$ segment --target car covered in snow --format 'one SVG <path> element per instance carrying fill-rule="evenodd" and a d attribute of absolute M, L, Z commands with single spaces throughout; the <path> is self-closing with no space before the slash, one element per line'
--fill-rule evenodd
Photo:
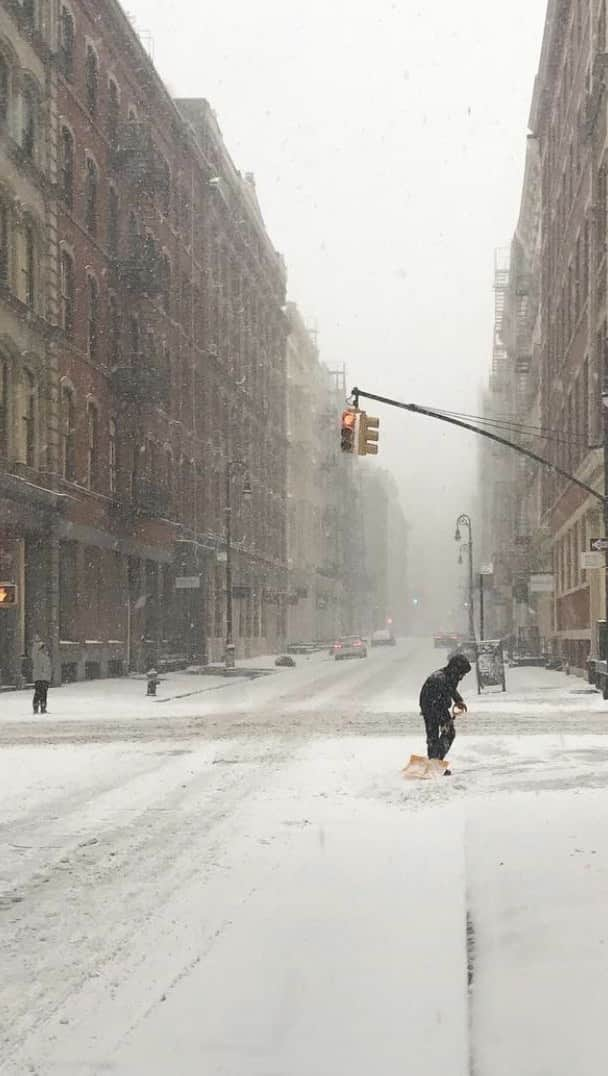
<path fill-rule="evenodd" d="M 461 641 L 461 636 L 453 632 L 440 632 L 434 635 L 434 644 L 435 648 L 455 649 Z"/>
<path fill-rule="evenodd" d="M 373 632 L 371 638 L 371 647 L 384 646 L 392 646 L 396 645 L 396 640 L 390 629 L 380 629 Z"/>
<path fill-rule="evenodd" d="M 367 645 L 364 639 L 360 636 L 346 636 L 339 639 L 332 645 L 330 653 L 337 660 L 342 660 L 348 658 L 367 658 Z"/>

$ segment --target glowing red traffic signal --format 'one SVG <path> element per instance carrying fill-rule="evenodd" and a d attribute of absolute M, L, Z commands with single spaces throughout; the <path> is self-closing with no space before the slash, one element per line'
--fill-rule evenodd
<path fill-rule="evenodd" d="M 0 583 L 0 608 L 14 608 L 17 604 L 17 588 L 15 584 L 11 583 Z"/>
<path fill-rule="evenodd" d="M 349 408 L 344 411 L 342 415 L 341 426 L 341 447 L 342 451 L 356 454 L 358 450 L 358 439 L 357 435 L 358 431 L 359 412 L 355 409 Z"/>

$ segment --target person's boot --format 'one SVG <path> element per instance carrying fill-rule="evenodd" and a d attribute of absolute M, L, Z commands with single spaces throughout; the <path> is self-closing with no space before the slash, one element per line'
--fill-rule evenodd
<path fill-rule="evenodd" d="M 36 703 L 33 707 L 33 712 L 36 716 L 38 713 L 38 706 Z"/>
<path fill-rule="evenodd" d="M 450 769 L 446 769 L 444 772 L 443 776 L 446 777 L 452 776 L 452 772 Z"/>

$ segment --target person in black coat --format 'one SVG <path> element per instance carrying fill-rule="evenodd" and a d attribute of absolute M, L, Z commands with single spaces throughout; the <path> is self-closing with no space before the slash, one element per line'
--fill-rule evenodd
<path fill-rule="evenodd" d="M 455 730 L 451 704 L 455 704 L 460 712 L 467 712 L 467 707 L 458 690 L 458 684 L 471 670 L 471 665 L 464 654 L 457 654 L 449 658 L 447 666 L 431 674 L 424 683 L 420 696 L 420 709 L 425 722 L 427 741 L 427 754 L 429 759 L 445 760 L 455 738 Z"/>

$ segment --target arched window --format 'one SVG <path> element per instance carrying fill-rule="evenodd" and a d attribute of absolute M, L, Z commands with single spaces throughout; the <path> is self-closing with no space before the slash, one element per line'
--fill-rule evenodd
<path fill-rule="evenodd" d="M 74 20 L 72 14 L 66 5 L 61 5 L 60 18 L 60 52 L 61 66 L 65 77 L 69 80 L 73 78 L 74 56 L 74 41 L 75 37 L 74 26 Z"/>
<path fill-rule="evenodd" d="M 109 421 L 108 461 L 109 471 L 109 483 L 110 493 L 114 495 L 117 491 L 118 477 L 117 427 L 116 420 L 111 417 Z"/>
<path fill-rule="evenodd" d="M 110 365 L 113 367 L 120 365 L 122 352 L 121 339 L 121 319 L 119 303 L 116 296 L 112 294 L 109 298 L 109 323 Z"/>
<path fill-rule="evenodd" d="M 129 253 L 133 254 L 137 252 L 139 247 L 139 232 L 138 223 L 136 215 L 133 211 L 130 211 L 128 221 L 128 231 Z"/>
<path fill-rule="evenodd" d="M 9 256 L 10 246 L 9 209 L 5 201 L 0 196 L 0 287 L 8 287 L 9 283 Z"/>
<path fill-rule="evenodd" d="M 86 101 L 89 112 L 91 116 L 95 116 L 97 112 L 98 100 L 98 63 L 97 56 L 93 47 L 90 44 L 87 48 L 85 68 Z"/>
<path fill-rule="evenodd" d="M 9 66 L 4 56 L 0 52 L 0 123 L 5 124 L 8 118 L 10 83 L 10 71 Z"/>
<path fill-rule="evenodd" d="M 24 463 L 31 468 L 35 467 L 36 459 L 36 398 L 37 394 L 35 377 L 27 368 L 22 375 L 21 437 L 21 456 Z"/>
<path fill-rule="evenodd" d="M 168 315 L 171 309 L 171 264 L 168 256 L 165 252 L 162 256 L 161 267 L 161 299 L 162 307 Z"/>
<path fill-rule="evenodd" d="M 165 485 L 170 495 L 172 494 L 174 481 L 174 467 L 173 454 L 171 449 L 168 445 L 165 449 Z"/>
<path fill-rule="evenodd" d="M 119 197 L 115 187 L 110 185 L 108 196 L 108 220 L 107 224 L 108 236 L 108 248 L 111 255 L 115 256 L 118 252 L 119 238 Z"/>
<path fill-rule="evenodd" d="M 28 221 L 25 226 L 24 231 L 24 258 L 23 265 L 24 287 L 24 296 L 26 304 L 33 309 L 36 304 L 36 238 L 34 228 L 32 223 Z"/>
<path fill-rule="evenodd" d="M 88 302 L 88 355 L 91 360 L 96 360 L 98 355 L 99 325 L 99 291 L 97 281 L 93 276 L 89 275 L 87 280 Z"/>
<path fill-rule="evenodd" d="M 98 467 L 99 463 L 98 448 L 98 413 L 97 408 L 94 402 L 89 400 L 87 404 L 87 484 L 88 488 L 93 489 L 98 485 Z"/>
<path fill-rule="evenodd" d="M 114 79 L 110 79 L 108 86 L 108 104 L 107 125 L 108 137 L 111 144 L 115 146 L 118 141 L 118 134 L 120 110 L 120 102 L 118 86 Z"/>
<path fill-rule="evenodd" d="M 91 235 L 96 236 L 97 232 L 97 211 L 98 189 L 98 174 L 97 167 L 92 158 L 88 157 L 86 164 L 85 199 L 85 226 Z"/>
<path fill-rule="evenodd" d="M 10 383 L 9 366 L 7 360 L 0 356 L 0 457 L 4 458 L 9 455 L 10 404 Z"/>
<path fill-rule="evenodd" d="M 62 326 L 66 336 L 72 337 L 74 328 L 74 266 L 73 259 L 69 252 L 64 249 L 61 255 L 61 295 L 62 317 Z"/>
<path fill-rule="evenodd" d="M 74 394 L 69 385 L 63 383 L 61 391 L 61 463 L 63 477 L 68 481 L 74 481 L 76 476 L 75 471 L 75 417 Z"/>
<path fill-rule="evenodd" d="M 22 93 L 22 119 L 21 146 L 24 154 L 28 160 L 33 161 L 35 157 L 37 132 L 37 104 L 36 95 L 32 85 L 28 83 L 24 87 Z"/>
<path fill-rule="evenodd" d="M 132 315 L 129 320 L 129 354 L 130 364 L 134 366 L 138 364 L 140 356 L 140 337 L 139 322 L 137 317 Z"/>
<path fill-rule="evenodd" d="M 61 138 L 61 151 L 62 155 L 61 162 L 62 190 L 62 195 L 64 203 L 70 210 L 73 206 L 74 170 L 74 140 L 71 132 L 67 127 L 63 127 Z"/>

